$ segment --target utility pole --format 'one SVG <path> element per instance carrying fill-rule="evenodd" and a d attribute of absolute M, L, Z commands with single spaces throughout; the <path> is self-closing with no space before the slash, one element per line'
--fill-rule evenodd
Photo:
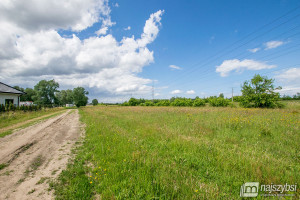
<path fill-rule="evenodd" d="M 232 104 L 233 102 L 233 86 L 232 88 Z"/>

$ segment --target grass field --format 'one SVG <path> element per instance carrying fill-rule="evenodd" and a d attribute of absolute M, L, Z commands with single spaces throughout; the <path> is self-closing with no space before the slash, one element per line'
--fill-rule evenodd
<path fill-rule="evenodd" d="M 130 107 L 104 106 L 88 107 L 80 109 L 81 121 L 86 124 L 86 136 L 81 145 L 75 149 L 76 156 L 60 176 L 58 182 L 52 183 L 57 199 L 88 199 L 92 198 L 105 199 L 240 199 L 239 194 L 241 185 L 246 182 L 260 182 L 260 184 L 291 184 L 300 183 L 300 113 L 297 104 L 290 108 L 282 109 L 213 108 L 209 107 L 199 108 L 153 107 Z M 299 189 L 296 197 L 299 198 Z"/>

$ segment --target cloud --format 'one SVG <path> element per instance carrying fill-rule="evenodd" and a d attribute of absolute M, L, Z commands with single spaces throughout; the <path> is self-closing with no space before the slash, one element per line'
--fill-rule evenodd
<path fill-rule="evenodd" d="M 183 92 L 180 90 L 174 90 L 170 93 L 173 94 L 179 94 Z"/>
<path fill-rule="evenodd" d="M 119 7 L 119 5 L 120 4 L 116 3 L 115 2 L 114 7 Z"/>
<path fill-rule="evenodd" d="M 128 31 L 126 30 L 131 30 L 131 27 L 129 26 L 126 28 L 123 29 L 125 30 Z"/>
<path fill-rule="evenodd" d="M 46 30 L 49 29 L 70 29 L 74 31 L 80 31 L 85 29 L 91 26 L 95 23 L 108 17 L 110 13 L 110 9 L 107 0 L 85 0 L 87 1 L 75 0 L 69 1 L 65 0 L 59 1 L 37 0 L 15 1 L 3 0 L 0 4 L 0 16 L 1 20 L 12 24 L 17 27 L 21 27 L 22 29 L 34 31 L 38 31 L 42 29 Z"/>
<path fill-rule="evenodd" d="M 237 72 L 245 70 L 258 70 L 275 68 L 277 66 L 273 65 L 269 65 L 265 63 L 258 61 L 247 59 L 241 61 L 237 59 L 233 59 L 231 60 L 226 60 L 220 65 L 216 67 L 216 71 L 218 74 L 219 72 L 222 77 L 228 76 L 231 71 L 235 71 Z"/>
<path fill-rule="evenodd" d="M 271 49 L 276 48 L 284 44 L 286 44 L 282 41 L 271 41 L 264 43 L 265 49 L 266 50 L 267 50 Z"/>
<path fill-rule="evenodd" d="M 255 53 L 261 49 L 259 48 L 255 48 L 251 49 L 248 49 L 249 52 Z"/>
<path fill-rule="evenodd" d="M 169 65 L 169 69 L 170 68 L 173 70 L 182 70 L 182 68 L 178 66 L 174 65 Z"/>
<path fill-rule="evenodd" d="M 294 86 L 284 86 L 282 89 L 277 91 L 278 92 L 282 95 L 290 95 L 290 96 L 294 95 L 298 93 L 300 93 L 300 87 Z"/>
<path fill-rule="evenodd" d="M 139 73 L 142 71 L 144 66 L 154 62 L 153 51 L 148 50 L 147 45 L 154 41 L 158 34 L 161 18 L 163 11 L 160 10 L 150 15 L 149 19 L 145 23 L 144 30 L 140 37 L 136 39 L 133 37 L 124 37 L 121 41 L 117 41 L 115 37 L 111 34 L 105 35 L 100 34 L 107 34 L 108 27 L 114 24 L 110 18 L 110 9 L 106 0 L 68 1 L 38 1 L 30 0 L 30 3 L 21 1 L 1 1 L 0 7 L 0 80 L 10 80 L 9 84 L 14 84 L 32 86 L 42 79 L 54 79 L 59 82 L 62 87 L 74 87 L 81 86 L 90 88 L 93 92 L 111 97 L 133 93 L 138 94 L 148 94 L 151 89 L 148 85 L 152 80 L 139 77 Z M 97 32 L 99 36 L 92 36 L 81 40 L 76 35 L 76 31 L 80 31 L 95 25 L 99 26 L 101 23 L 101 28 Z M 70 37 L 63 37 L 58 32 L 62 30 L 72 30 L 74 34 Z M 21 17 L 21 12 L 23 16 L 23 20 Z"/>
<path fill-rule="evenodd" d="M 101 35 L 106 35 L 107 31 L 108 31 L 108 27 L 105 27 L 101 28 L 97 31 L 95 32 L 98 36 Z"/>
<path fill-rule="evenodd" d="M 288 82 L 292 82 L 296 81 L 299 82 L 300 78 L 300 68 L 291 68 L 289 69 L 288 69 L 275 76 L 275 78 L 277 78 L 281 80 L 282 81 Z"/>
<path fill-rule="evenodd" d="M 154 96 L 160 96 L 160 93 L 155 93 Z"/>
<path fill-rule="evenodd" d="M 195 94 L 195 91 L 193 90 L 189 90 L 185 93 L 188 94 Z"/>

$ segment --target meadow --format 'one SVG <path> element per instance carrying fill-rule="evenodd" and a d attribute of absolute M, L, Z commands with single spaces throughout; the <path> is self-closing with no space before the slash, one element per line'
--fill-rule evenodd
<path fill-rule="evenodd" d="M 52 181 L 51 186 L 55 191 L 56 199 L 210 199 L 240 199 L 239 194 L 241 185 L 246 182 L 260 182 L 260 184 L 291 184 L 300 183 L 300 117 L 299 104 L 294 102 L 293 106 L 283 109 L 267 109 L 223 108 L 203 107 L 199 108 L 187 107 L 151 107 L 91 106 L 79 109 L 81 120 L 85 125 L 85 137 L 74 151 L 76 155 L 59 177 L 58 181 Z M 299 189 L 294 198 L 299 198 Z"/>

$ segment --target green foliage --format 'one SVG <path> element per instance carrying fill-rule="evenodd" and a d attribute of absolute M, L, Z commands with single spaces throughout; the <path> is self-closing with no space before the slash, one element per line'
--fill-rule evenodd
<path fill-rule="evenodd" d="M 92 102 L 93 106 L 99 105 L 98 104 L 98 100 L 97 99 L 93 99 Z"/>
<path fill-rule="evenodd" d="M 139 101 L 138 100 L 134 98 L 130 98 L 129 102 L 128 100 L 128 105 L 131 106 L 135 106 L 139 105 Z"/>
<path fill-rule="evenodd" d="M 273 91 L 277 89 L 281 89 L 281 87 L 275 88 L 273 84 L 274 83 L 274 79 L 268 79 L 267 77 L 263 77 L 257 74 L 250 80 L 252 81 L 245 81 L 242 87 L 242 98 L 240 104 L 243 107 L 248 107 L 246 108 L 252 107 L 269 108 L 282 107 L 283 105 L 279 103 L 278 102 L 280 96 L 278 92 Z"/>
<path fill-rule="evenodd" d="M 219 97 L 218 98 L 214 97 L 215 98 L 210 98 L 209 100 L 209 104 L 214 107 L 224 107 L 228 106 L 230 101 L 227 99 L 226 99 Z"/>
<path fill-rule="evenodd" d="M 82 87 L 78 87 L 73 89 L 73 98 L 74 102 L 77 107 L 84 106 L 88 103 L 88 98 L 89 97 L 85 96 L 89 94 L 88 91 L 84 91 L 86 90 Z"/>
<path fill-rule="evenodd" d="M 156 104 L 155 102 L 155 106 L 169 106 L 170 105 L 170 101 L 168 100 L 162 100 L 158 101 Z"/>
<path fill-rule="evenodd" d="M 45 106 L 46 105 L 51 105 L 55 103 L 57 103 L 57 99 L 55 95 L 56 92 L 58 92 L 59 84 L 53 80 L 48 80 L 50 81 L 45 80 L 41 80 L 38 84 L 34 86 L 34 90 L 36 91 L 35 97 L 34 95 L 33 98 L 36 104 Z"/>
<path fill-rule="evenodd" d="M 203 99 L 197 98 L 196 98 L 193 103 L 193 107 L 198 107 L 205 106 L 205 101 Z"/>
<path fill-rule="evenodd" d="M 178 106 L 180 107 L 185 106 L 183 107 L 188 106 L 193 106 L 193 101 L 191 99 L 183 98 L 177 98 L 169 105 L 174 106 Z"/>
<path fill-rule="evenodd" d="M 73 91 L 69 89 L 67 90 L 62 90 L 56 93 L 56 96 L 60 105 L 71 104 L 73 104 Z"/>

